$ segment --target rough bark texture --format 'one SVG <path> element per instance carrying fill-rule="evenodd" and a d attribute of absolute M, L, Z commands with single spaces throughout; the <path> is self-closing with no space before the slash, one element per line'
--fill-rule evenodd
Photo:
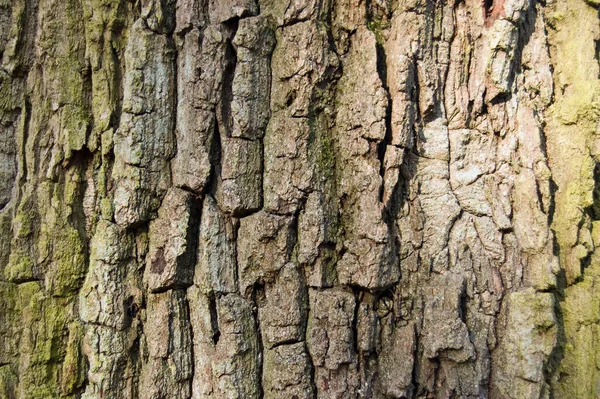
<path fill-rule="evenodd" d="M 600 23 L 596 0 L 139 0 L 0 0 L 0 397 L 10 399 L 65 398 L 595 398 L 600 397 Z"/>

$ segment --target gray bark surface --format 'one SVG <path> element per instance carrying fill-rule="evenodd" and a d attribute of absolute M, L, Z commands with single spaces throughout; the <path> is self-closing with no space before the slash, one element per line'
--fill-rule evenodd
<path fill-rule="evenodd" d="M 67 398 L 96 399 L 277 398 L 600 398 L 600 223 L 600 67 L 598 61 L 600 26 L 597 0 L 439 0 L 0 0 L 0 397 L 8 399 Z"/>

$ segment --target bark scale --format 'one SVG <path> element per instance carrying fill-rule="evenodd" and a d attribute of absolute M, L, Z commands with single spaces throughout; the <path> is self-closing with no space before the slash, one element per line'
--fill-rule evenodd
<path fill-rule="evenodd" d="M 600 397 L 600 250 L 600 69 L 598 60 L 600 33 L 597 0 L 467 0 L 463 1 L 381 0 L 0 0 L 0 398 L 545 398 Z"/>

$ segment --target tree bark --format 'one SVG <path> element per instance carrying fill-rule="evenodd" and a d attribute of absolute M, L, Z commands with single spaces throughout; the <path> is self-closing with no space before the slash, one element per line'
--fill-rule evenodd
<path fill-rule="evenodd" d="M 0 0 L 0 397 L 10 399 L 65 398 L 600 398 L 600 88 L 598 0 L 140 0 Z"/>

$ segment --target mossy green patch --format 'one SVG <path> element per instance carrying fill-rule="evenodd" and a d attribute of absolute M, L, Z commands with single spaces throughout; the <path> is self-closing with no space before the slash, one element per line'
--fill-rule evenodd
<path fill-rule="evenodd" d="M 52 184 L 50 206 L 45 208 L 38 244 L 38 250 L 41 254 L 46 252 L 49 263 L 46 274 L 47 286 L 50 293 L 55 296 L 68 296 L 77 292 L 83 281 L 87 268 L 83 215 L 75 213 L 74 209 L 82 200 L 81 168 L 73 167 L 66 174 L 64 182 Z M 42 209 L 41 202 L 38 208 Z"/>
<path fill-rule="evenodd" d="M 379 45 L 384 45 L 385 43 L 384 31 L 390 28 L 391 25 L 389 20 L 381 17 L 375 17 L 367 22 L 367 28 L 375 34 L 376 40 Z"/>
<path fill-rule="evenodd" d="M 9 255 L 9 262 L 5 270 L 5 277 L 7 281 L 16 282 L 28 281 L 34 278 L 33 272 L 34 264 L 29 255 L 17 250 Z"/>
<path fill-rule="evenodd" d="M 14 397 L 14 395 L 18 382 L 17 376 L 15 371 L 12 366 L 7 364 L 7 365 L 0 366 L 0 397 L 5 398 L 9 398 Z"/>
<path fill-rule="evenodd" d="M 36 220 L 37 214 L 35 206 L 35 198 L 30 194 L 24 196 L 21 201 L 14 218 L 13 219 L 13 230 L 16 237 L 23 238 L 30 237 L 34 231 L 34 225 Z"/>
<path fill-rule="evenodd" d="M 15 104 L 14 103 L 14 98 L 12 94 L 11 82 L 11 78 L 4 72 L 0 71 L 0 110 L 9 110 L 13 108 Z"/>
<path fill-rule="evenodd" d="M 83 352 L 83 337 L 84 333 L 83 326 L 79 321 L 75 321 L 69 324 L 69 331 L 65 357 L 62 367 L 61 392 L 64 395 L 69 395 L 74 393 L 85 383 L 87 367 L 87 358 Z"/>
<path fill-rule="evenodd" d="M 88 127 L 90 123 L 90 115 L 86 112 L 84 108 L 70 105 L 66 105 L 61 110 L 61 132 L 60 130 L 63 151 L 67 160 L 71 158 L 73 152 L 81 150 L 84 146 L 86 142 Z"/>
<path fill-rule="evenodd" d="M 31 282 L 19 285 L 22 310 L 22 322 L 29 327 L 22 330 L 22 335 L 20 341 L 20 365 L 27 365 L 27 369 L 21 368 L 20 373 L 19 390 L 28 398 L 55 398 L 60 397 L 60 390 L 59 385 L 62 363 L 66 355 L 67 341 L 69 334 L 68 316 L 72 311 L 72 299 L 52 297 L 46 294 L 38 282 Z"/>
<path fill-rule="evenodd" d="M 596 253 L 592 257 L 590 266 L 586 269 L 582 280 L 576 284 L 565 289 L 565 301 L 561 302 L 566 342 L 564 346 L 564 356 L 558 370 L 558 379 L 555 385 L 555 397 L 592 398 L 597 396 L 597 381 L 600 381 L 600 319 L 600 254 Z M 576 377 L 577 383 L 572 382 Z"/>
<path fill-rule="evenodd" d="M 546 132 L 548 156 L 553 180 L 558 188 L 555 194 L 555 208 L 552 227 L 555 233 L 560 250 L 561 267 L 565 270 L 567 285 L 564 289 L 564 299 L 560 304 L 564 327 L 563 354 L 552 386 L 554 397 L 567 398 L 591 398 L 598 397 L 600 346 L 599 326 L 600 322 L 600 291 L 597 286 L 600 276 L 600 257 L 597 249 L 589 256 L 594 247 L 590 241 L 597 247 L 600 234 L 589 219 L 593 214 L 595 182 L 594 177 L 595 161 L 592 156 L 594 137 L 600 112 L 600 70 L 596 56 L 596 39 L 600 33 L 597 11 L 581 0 L 569 0 L 555 3 L 548 9 L 546 15 L 549 27 L 548 38 L 551 50 L 555 90 L 553 103 L 548 113 Z M 589 262 L 584 270 L 584 262 Z"/>

